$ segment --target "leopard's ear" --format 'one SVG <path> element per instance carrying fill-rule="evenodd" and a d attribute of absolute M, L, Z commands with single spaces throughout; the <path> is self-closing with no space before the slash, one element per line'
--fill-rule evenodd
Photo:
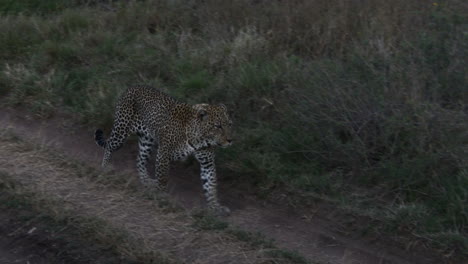
<path fill-rule="evenodd" d="M 196 110 L 196 118 L 202 121 L 206 120 L 208 116 L 208 114 L 207 110 L 208 104 L 197 104 L 192 107 Z"/>
<path fill-rule="evenodd" d="M 199 111 L 198 109 L 197 116 L 200 121 L 205 121 L 207 119 L 208 115 L 207 111 L 203 109 L 200 109 Z"/>
<path fill-rule="evenodd" d="M 221 104 L 218 105 L 224 110 L 227 111 L 227 109 L 226 105 L 225 105 L 221 103 Z"/>

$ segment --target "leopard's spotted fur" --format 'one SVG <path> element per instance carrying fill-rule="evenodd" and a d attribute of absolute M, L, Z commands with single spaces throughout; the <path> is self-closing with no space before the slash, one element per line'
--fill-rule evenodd
<path fill-rule="evenodd" d="M 215 105 L 201 104 L 191 105 L 179 102 L 171 97 L 149 86 L 135 86 L 128 89 L 121 97 L 116 106 L 114 123 L 109 140 L 104 139 L 102 130 L 95 131 L 95 140 L 97 144 L 105 149 L 102 165 L 104 167 L 108 164 L 112 152 L 120 148 L 129 135 L 135 133 L 139 136 L 139 154 L 137 160 L 137 168 L 141 182 L 146 185 L 151 185 L 162 190 L 166 189 L 170 161 L 184 159 L 189 155 L 193 154 L 200 164 L 202 184 L 209 208 L 220 213 L 229 213 L 229 209 L 220 205 L 217 198 L 216 174 L 214 162 L 215 155 L 214 150 L 216 146 L 226 147 L 231 145 L 231 120 L 224 105 Z M 151 179 L 148 175 L 146 164 L 150 156 L 153 145 L 157 145 L 155 179 Z"/>

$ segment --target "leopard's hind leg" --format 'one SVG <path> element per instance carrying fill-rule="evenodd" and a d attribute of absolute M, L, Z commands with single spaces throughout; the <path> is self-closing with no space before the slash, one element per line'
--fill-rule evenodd
<path fill-rule="evenodd" d="M 149 135 L 145 128 L 141 125 L 137 125 L 137 133 L 139 137 L 139 153 L 137 159 L 137 168 L 139 175 L 140 180 L 145 186 L 149 186 L 152 183 L 147 170 L 147 162 L 151 154 L 153 146 L 155 142 L 154 138 Z"/>
<path fill-rule="evenodd" d="M 98 145 L 104 148 L 104 156 L 102 162 L 102 167 L 106 167 L 110 160 L 112 152 L 118 150 L 123 144 L 129 135 L 134 132 L 132 116 L 127 113 L 123 115 L 117 111 L 116 116 L 110 137 L 107 140 L 104 138 L 102 130 L 98 129 L 95 133 L 95 140 Z"/>

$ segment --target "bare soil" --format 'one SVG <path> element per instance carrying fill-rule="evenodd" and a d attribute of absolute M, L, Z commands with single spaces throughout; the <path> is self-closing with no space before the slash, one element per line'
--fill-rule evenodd
<path fill-rule="evenodd" d="M 294 250 L 314 262 L 336 264 L 360 263 L 364 264 L 385 263 L 400 263 L 404 264 L 415 263 L 439 263 L 430 255 L 413 255 L 398 248 L 387 244 L 385 238 L 368 238 L 355 234 L 344 235 L 336 230 L 329 218 L 330 212 L 325 210 L 322 217 L 321 207 L 297 210 L 286 206 L 260 201 L 255 197 L 232 186 L 226 186 L 220 177 L 220 198 L 223 203 L 232 209 L 232 215 L 224 220 L 247 231 L 258 231 L 262 233 L 268 238 L 274 239 L 276 245 L 282 248 Z M 0 112 L 0 126 L 10 128 L 17 134 L 30 139 L 37 143 L 51 145 L 59 151 L 64 153 L 73 159 L 83 161 L 92 166 L 98 168 L 102 157 L 102 149 L 96 146 L 93 139 L 94 128 L 79 126 L 69 117 L 59 115 L 47 120 L 38 120 L 25 111 L 8 109 L 3 108 Z M 170 174 L 169 191 L 171 199 L 189 210 L 205 206 L 196 167 L 179 163 L 172 166 Z M 137 148 L 135 142 L 127 142 L 124 147 L 113 155 L 112 162 L 115 171 L 132 173 L 137 178 L 135 167 Z M 148 219 L 154 218 L 155 212 L 150 207 L 140 204 L 140 211 L 134 213 L 147 214 Z M 222 257 L 232 260 L 233 256 L 221 256 L 216 263 L 221 263 Z M 130 223 L 131 219 L 123 219 L 121 224 Z M 89 191 L 93 196 L 96 191 L 91 188 Z M 183 258 L 184 252 L 175 252 Z M 89 199 L 89 204 L 99 199 Z M 83 188 L 78 183 L 75 188 Z M 190 252 L 190 258 L 195 252 Z M 151 225 L 149 228 L 158 228 Z"/>

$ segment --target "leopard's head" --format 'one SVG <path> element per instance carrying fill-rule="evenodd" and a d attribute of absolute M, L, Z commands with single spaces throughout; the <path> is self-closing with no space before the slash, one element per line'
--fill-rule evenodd
<path fill-rule="evenodd" d="M 226 106 L 222 104 L 218 105 L 198 104 L 193 106 L 195 110 L 195 118 L 196 142 L 203 147 L 215 146 L 226 147 L 232 145 L 232 136 L 231 132 L 232 122 L 228 114 Z"/>

